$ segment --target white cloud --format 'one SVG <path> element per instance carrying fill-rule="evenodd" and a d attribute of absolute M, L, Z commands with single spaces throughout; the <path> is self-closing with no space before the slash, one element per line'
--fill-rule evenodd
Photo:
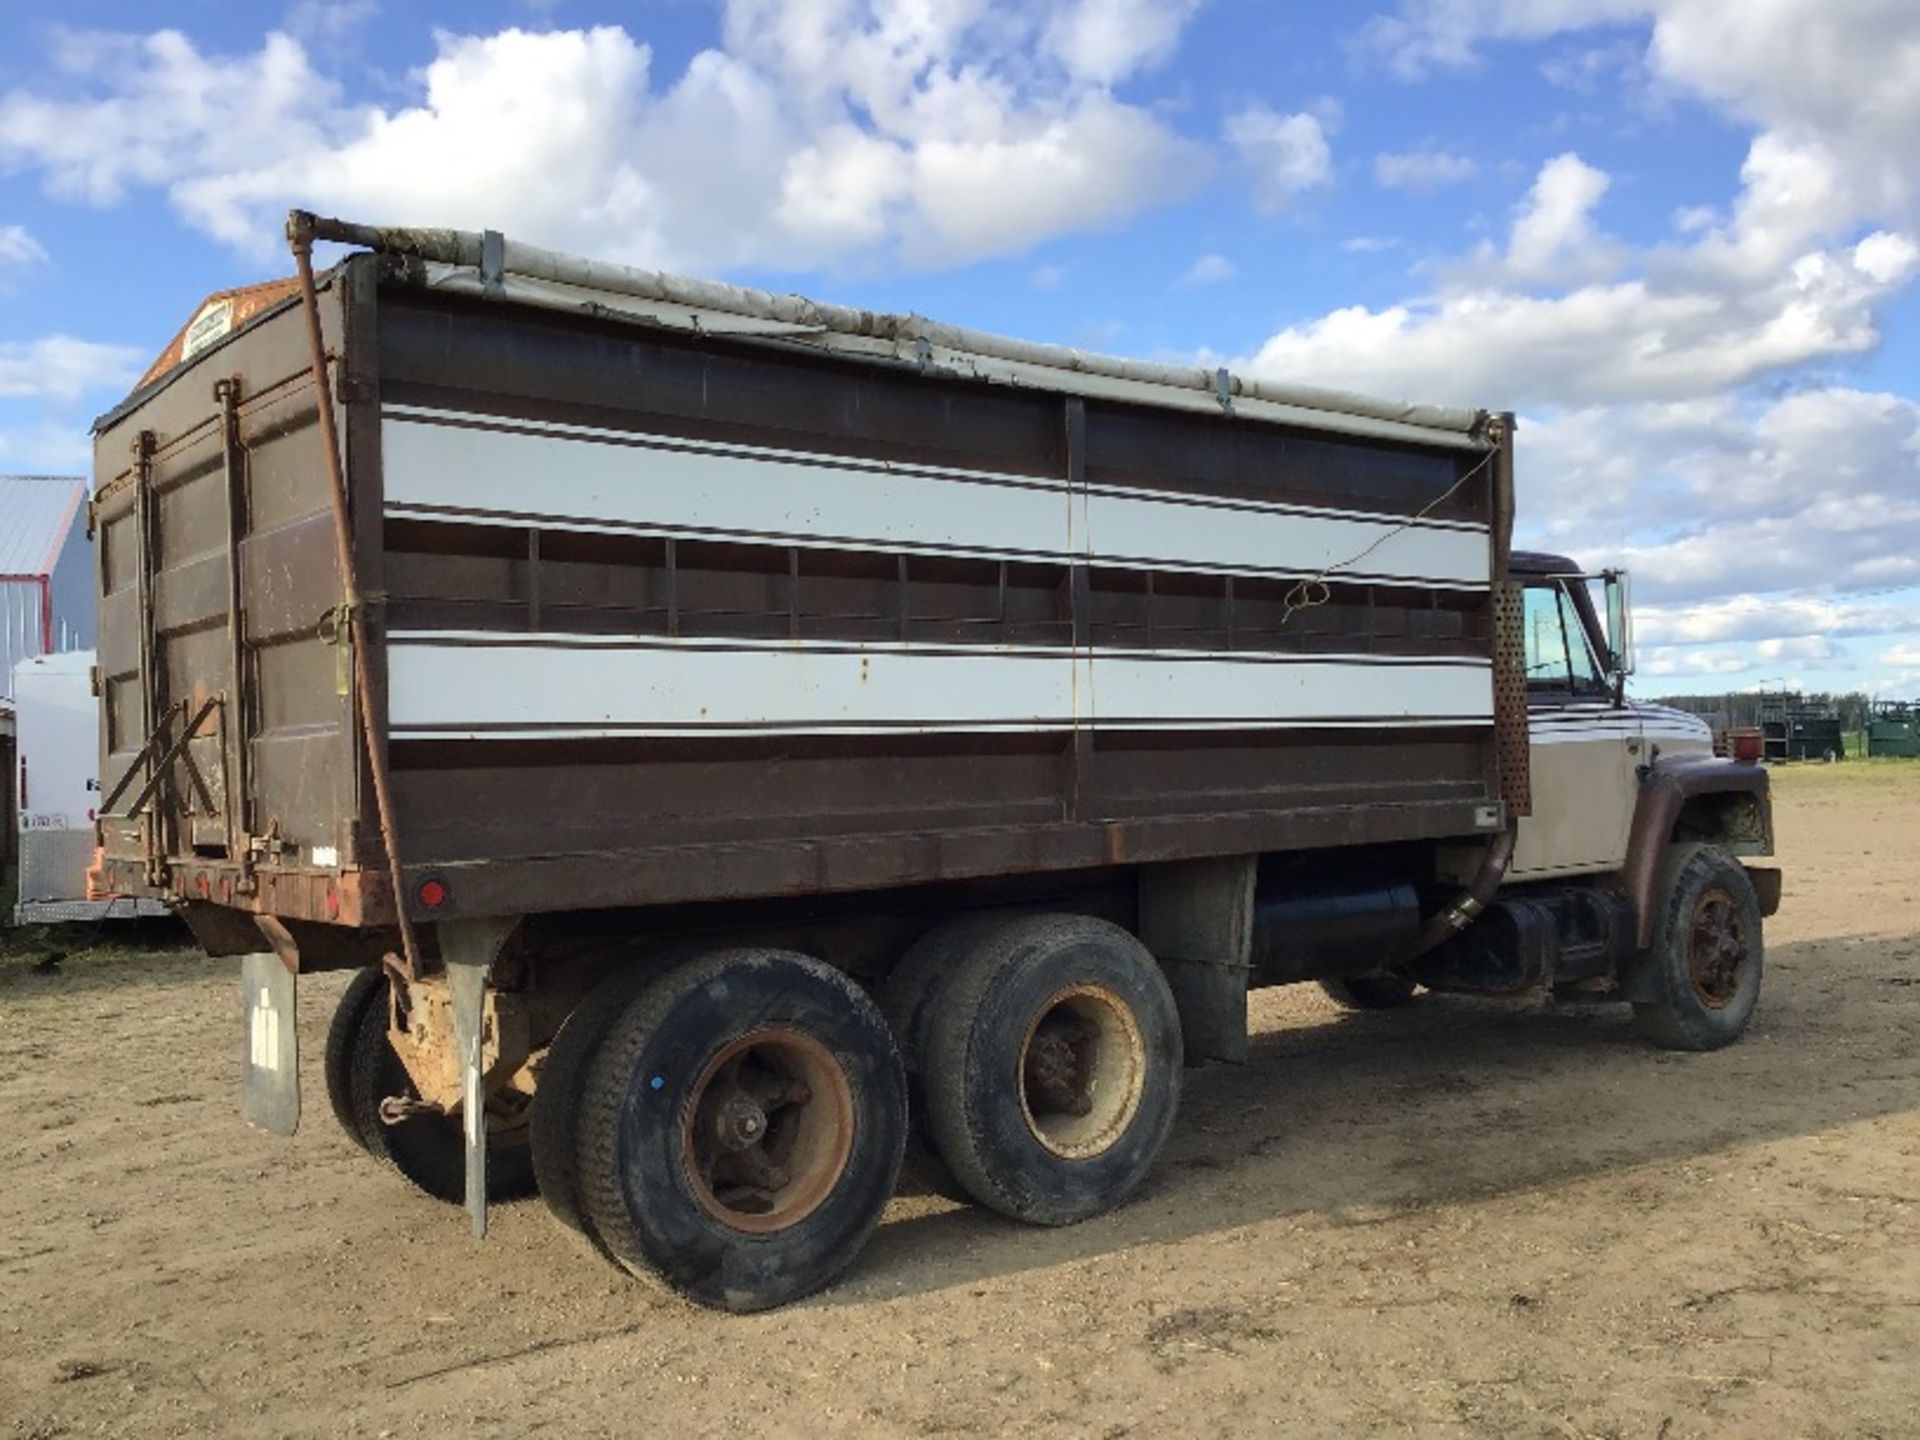
<path fill-rule="evenodd" d="M 1185 24 L 1198 9 L 1201 0 L 1075 0 L 1056 14 L 1045 30 L 1046 47 L 1071 73 L 1099 84 L 1115 84 L 1144 69 L 1166 62 L 1176 48 Z"/>
<path fill-rule="evenodd" d="M 1403 243 L 1400 237 L 1383 237 L 1362 235 L 1347 238 L 1341 242 L 1341 248 L 1345 253 L 1360 254 L 1375 254 L 1387 252 L 1397 248 Z"/>
<path fill-rule="evenodd" d="M 15 399 L 28 398 L 73 401 L 92 391 L 124 387 L 136 378 L 147 357 L 133 347 L 87 341 L 56 334 L 29 342 L 0 341 L 0 398 Z"/>
<path fill-rule="evenodd" d="M 1670 680 L 1694 678 L 1718 682 L 1754 670 L 1755 662 L 1749 654 L 1736 651 L 1710 651 L 1649 648 L 1639 652 L 1637 670 L 1642 677 Z"/>
<path fill-rule="evenodd" d="M 45 263 L 49 257 L 44 248 L 23 225 L 0 225 L 0 281 L 4 281 L 11 272 L 26 270 Z"/>
<path fill-rule="evenodd" d="M 1673 228 L 1682 235 L 1695 234 L 1714 228 L 1722 222 L 1719 213 L 1713 206 L 1701 205 L 1679 207 L 1672 217 Z"/>
<path fill-rule="evenodd" d="M 1548 161 L 1541 168 L 1531 189 L 1516 211 L 1507 253 L 1508 264 L 1520 275 L 1548 275 L 1562 262 L 1587 258 L 1598 240 L 1591 213 L 1611 187 L 1610 177 L 1569 151 Z"/>
<path fill-rule="evenodd" d="M 341 44 L 378 14 L 380 0 L 295 0 L 287 9 L 281 27 L 289 34 L 305 42 L 333 45 Z"/>
<path fill-rule="evenodd" d="M 1650 608 L 1650 638 L 1683 644 L 1799 635 L 1884 633 L 1920 623 L 1920 609 L 1910 600 L 1848 601 L 1845 594 L 1920 583 L 1920 404 L 1899 396 L 1823 387 L 1765 403 L 1721 397 L 1685 402 L 1591 407 L 1522 422 L 1518 435 L 1519 501 L 1524 530 L 1531 541 L 1578 551 L 1584 563 L 1624 563 L 1634 570 L 1640 599 Z"/>
<path fill-rule="evenodd" d="M 1630 41 L 1618 41 L 1605 44 L 1569 49 L 1547 59 L 1539 66 L 1542 76 L 1555 86 L 1582 94 L 1593 94 L 1607 84 L 1617 84 L 1638 80 L 1641 67 L 1641 48 Z"/>
<path fill-rule="evenodd" d="M 1383 152 L 1375 156 L 1374 171 L 1377 183 L 1384 187 L 1424 194 L 1470 179 L 1477 173 L 1478 167 L 1471 158 L 1437 150 L 1416 150 L 1399 153 Z"/>
<path fill-rule="evenodd" d="M 1649 645 L 1692 645 L 1761 640 L 1782 637 L 1852 637 L 1882 635 L 1903 631 L 1916 623 L 1912 608 L 1883 602 L 1841 600 L 1820 596 L 1769 596 L 1738 594 L 1686 606 L 1638 605 L 1635 618 L 1636 636 Z"/>
<path fill-rule="evenodd" d="M 1320 117 L 1307 111 L 1284 115 L 1258 103 L 1242 109 L 1228 119 L 1224 133 L 1251 174 L 1255 205 L 1264 212 L 1277 212 L 1287 208 L 1300 193 L 1329 184 L 1332 173 L 1331 149 Z"/>
<path fill-rule="evenodd" d="M 1721 0 L 1403 0 L 1397 11 L 1363 26 L 1360 39 L 1405 78 L 1477 65 L 1487 42 L 1525 41 L 1622 25 L 1648 26 L 1642 62 L 1655 80 L 1674 91 L 1705 100 L 1791 150 L 1816 144 L 1834 180 L 1825 198 L 1831 223 L 1872 210 L 1910 213 L 1920 195 L 1920 179 L 1912 162 L 1912 136 L 1920 131 L 1920 7 L 1906 0 L 1749 0 L 1736 6 Z"/>
<path fill-rule="evenodd" d="M 1358 304 L 1288 326 L 1268 339 L 1243 365 L 1256 374 L 1421 398 L 1517 407 L 1671 400 L 1713 395 L 1808 361 L 1865 353 L 1880 340 L 1875 308 L 1903 286 L 1914 268 L 1900 236 L 1802 256 L 1778 274 L 1749 278 L 1746 267 L 1710 252 L 1711 238 L 1647 276 L 1584 283 L 1558 294 L 1538 295 L 1481 278 L 1379 309 Z M 1572 232 L 1543 228 L 1537 247 L 1520 249 L 1520 260 L 1551 258 Z"/>
<path fill-rule="evenodd" d="M 84 421 L 62 421 L 40 418 L 18 425 L 0 425 L 0 468 L 12 473 L 49 474 L 87 474 L 92 466 L 93 448 L 88 426 Z"/>
<path fill-rule="evenodd" d="M 1640 673 L 1671 680 L 1692 677 L 1722 682 L 1729 677 L 1763 671 L 1768 679 L 1775 677 L 1781 664 L 1812 666 L 1828 671 L 1856 669 L 1852 656 L 1840 645 L 1822 636 L 1777 638 L 1764 640 L 1743 648 L 1704 648 L 1650 645 L 1642 647 L 1638 655 Z"/>
<path fill-rule="evenodd" d="M 1485 403 L 1525 403 L 1532 419 L 1521 427 L 1521 511 L 1534 538 L 1634 566 L 1644 599 L 1643 634 L 1655 645 L 1649 672 L 1708 676 L 1802 668 L 1831 674 L 1864 658 L 1865 636 L 1920 636 L 1920 412 L 1910 398 L 1848 389 L 1808 366 L 1862 354 L 1879 342 L 1880 312 L 1920 274 L 1920 6 L 1896 0 L 1401 0 L 1393 13 L 1366 24 L 1360 38 L 1406 79 L 1477 66 L 1492 44 L 1578 35 L 1581 45 L 1544 66 L 1552 82 L 1587 91 L 1624 82 L 1636 101 L 1687 97 L 1752 131 L 1731 204 L 1707 188 L 1674 213 L 1674 242 L 1633 251 L 1603 244 L 1588 273 L 1519 272 L 1525 248 L 1480 253 L 1440 273 L 1435 292 L 1383 310 L 1353 309 L 1290 326 L 1261 355 L 1277 368 L 1353 385 L 1363 370 L 1424 393 L 1468 398 L 1469 378 Z M 1881 689 L 1920 690 L 1920 646 L 1903 639 L 1885 652 Z M 1571 187 L 1566 213 L 1591 217 L 1595 202 Z M 1756 383 L 1789 377 L 1803 388 L 1764 396 Z"/>
<path fill-rule="evenodd" d="M 135 189 L 159 188 L 186 222 L 256 256 L 274 249 L 282 211 L 296 202 L 385 222 L 503 228 L 518 237 L 636 263 L 712 270 L 747 264 L 796 269 L 876 256 L 925 267 L 1019 252 L 1048 237 L 1096 228 L 1186 193 L 1206 175 L 1206 152 L 1144 109 L 1116 100 L 1109 87 L 1169 53 L 1193 7 L 1187 0 L 1058 0 L 1038 8 L 988 0 L 934 6 L 898 0 L 728 0 L 721 47 L 698 53 L 679 77 L 662 84 L 649 48 L 619 28 L 437 35 L 435 58 L 410 79 L 405 103 L 351 104 L 297 38 L 276 32 L 250 55 L 205 54 L 178 32 L 68 38 L 55 54 L 56 83 L 0 96 L 0 164 L 36 170 L 56 197 L 111 206 Z"/>
<path fill-rule="evenodd" d="M 1210 253 L 1198 257 L 1180 279 L 1179 284 L 1186 286 L 1196 286 L 1220 283 L 1234 278 L 1239 274 L 1238 267 L 1229 259 L 1222 255 Z"/>
<path fill-rule="evenodd" d="M 1359 34 L 1364 46 L 1382 55 L 1395 73 L 1407 79 L 1420 79 L 1435 70 L 1470 68 L 1480 62 L 1479 43 L 1490 38 L 1528 41 L 1606 23 L 1637 19 L 1646 14 L 1654 0 L 1403 0 L 1396 12 L 1371 18 Z"/>
<path fill-rule="evenodd" d="M 1045 291 L 1057 290 L 1064 281 L 1067 272 L 1063 266 L 1052 264 L 1044 264 L 1032 268 L 1027 275 L 1027 283 L 1034 289 Z"/>

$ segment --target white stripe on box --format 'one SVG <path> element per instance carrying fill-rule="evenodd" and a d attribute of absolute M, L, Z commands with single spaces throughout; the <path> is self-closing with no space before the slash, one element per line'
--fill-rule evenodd
<path fill-rule="evenodd" d="M 1485 526 L 1096 486 L 1073 492 L 1064 480 L 941 468 L 390 406 L 382 414 L 386 513 L 397 518 L 507 521 L 578 530 L 618 531 L 827 548 L 1063 562 L 1071 560 L 1202 573 L 1308 575 L 1365 556 L 1342 573 L 1363 579 L 1472 590 L 1489 582 Z"/>
<path fill-rule="evenodd" d="M 636 735 L 993 732 L 1050 732 L 1083 727 L 1111 730 L 1484 725 L 1492 723 L 1492 673 L 1485 661 L 1373 657 L 1091 651 L 1034 647 L 950 647 L 501 635 L 482 632 L 413 632 L 389 636 L 389 725 L 395 739 L 544 738 Z"/>

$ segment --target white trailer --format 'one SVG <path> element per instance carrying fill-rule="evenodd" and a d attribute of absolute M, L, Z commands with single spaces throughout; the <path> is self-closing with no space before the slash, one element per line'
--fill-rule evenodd
<path fill-rule="evenodd" d="M 19 887 L 12 921 L 16 924 L 66 922 L 168 914 L 164 904 L 149 898 L 90 896 L 87 875 L 95 853 L 95 811 L 98 799 L 99 713 L 89 680 L 96 652 L 87 650 L 32 657 L 18 662 L 13 670 L 16 721 L 15 788 L 18 833 Z"/>

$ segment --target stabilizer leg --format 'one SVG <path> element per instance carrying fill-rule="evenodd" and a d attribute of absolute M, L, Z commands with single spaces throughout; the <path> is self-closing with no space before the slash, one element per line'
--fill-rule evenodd
<path fill-rule="evenodd" d="M 484 1079 L 482 1066 L 485 993 L 491 968 L 518 922 L 514 917 L 441 922 L 437 928 L 448 980 L 456 1048 L 462 1076 L 462 1113 L 466 1160 L 465 1201 L 475 1237 L 484 1237 L 487 1226 L 486 1148 Z"/>

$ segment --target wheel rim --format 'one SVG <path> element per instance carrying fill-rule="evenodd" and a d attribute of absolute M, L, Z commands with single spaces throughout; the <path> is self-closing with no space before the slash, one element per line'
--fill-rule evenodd
<path fill-rule="evenodd" d="M 1138 1110 L 1145 1088 L 1146 1060 L 1143 1036 L 1130 1007 L 1114 992 L 1100 985 L 1082 985 L 1059 991 L 1038 1010 L 1021 1047 L 1017 1082 L 1024 1116 L 1031 1133 L 1048 1151 L 1067 1159 L 1089 1159 L 1106 1151 L 1124 1134 Z"/>
<path fill-rule="evenodd" d="M 1748 967 L 1749 955 L 1745 922 L 1731 894 L 1718 888 L 1705 891 L 1696 902 L 1689 930 L 1689 974 L 1697 996 L 1708 1008 L 1721 1009 L 1733 1000 L 1739 992 Z"/>
<path fill-rule="evenodd" d="M 696 1200 L 707 1213 L 733 1229 L 764 1235 L 798 1223 L 821 1206 L 847 1168 L 854 1132 L 853 1096 L 845 1075 L 831 1051 L 816 1038 L 798 1030 L 767 1026 L 734 1039 L 708 1062 L 687 1101 L 682 1120 L 686 1176 Z"/>

